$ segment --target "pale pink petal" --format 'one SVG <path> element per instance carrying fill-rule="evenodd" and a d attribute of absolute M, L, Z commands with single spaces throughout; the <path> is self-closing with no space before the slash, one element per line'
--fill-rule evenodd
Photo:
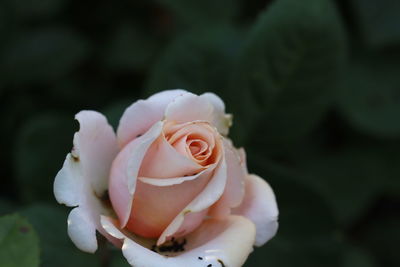
<path fill-rule="evenodd" d="M 117 153 L 118 149 L 115 135 L 104 116 L 99 113 L 92 111 L 83 111 L 75 115 L 80 124 L 80 130 L 74 135 L 74 149 L 66 158 L 63 167 L 58 173 L 55 179 L 54 186 L 54 193 L 58 202 L 74 208 L 71 212 L 68 218 L 68 232 L 71 239 L 77 247 L 84 251 L 93 253 L 97 248 L 96 229 L 108 238 L 112 239 L 103 229 L 100 224 L 100 214 L 108 215 L 111 211 L 101 200 L 106 194 L 108 176 L 111 164 L 113 159 Z"/>
<path fill-rule="evenodd" d="M 140 168 L 140 176 L 158 178 L 180 177 L 186 175 L 192 175 L 197 173 L 203 170 L 203 166 L 200 165 L 191 160 L 177 151 L 167 142 L 163 136 L 160 136 L 150 147 L 144 158 L 143 163 Z"/>
<path fill-rule="evenodd" d="M 135 191 L 136 183 L 140 167 L 144 157 L 151 144 L 161 135 L 163 124 L 161 121 L 154 124 L 145 134 L 129 143 L 117 156 L 112 165 L 110 177 L 109 189 L 110 199 L 113 205 L 115 211 L 119 218 L 121 223 L 121 227 L 124 227 L 128 221 L 131 212 L 132 202 Z"/>
<path fill-rule="evenodd" d="M 181 177 L 172 177 L 167 179 L 165 178 L 141 177 L 137 178 L 142 182 L 150 185 L 161 186 L 168 186 L 180 184 L 184 182 L 193 180 L 206 173 L 214 170 L 217 164 L 213 164 L 209 166 L 207 166 L 209 167 L 194 175 L 192 175 Z"/>
<path fill-rule="evenodd" d="M 185 207 L 174 219 L 168 226 L 161 235 L 158 240 L 156 244 L 161 244 L 165 242 L 168 238 L 172 236 L 178 231 L 185 231 L 181 227 L 184 222 L 185 216 L 186 215 L 192 212 L 199 212 L 209 208 L 212 205 L 220 198 L 224 190 L 227 178 L 227 169 L 224 157 L 222 154 L 222 158 L 218 164 L 215 170 L 214 174 L 209 182 L 202 192 Z"/>
<path fill-rule="evenodd" d="M 231 208 L 238 207 L 241 203 L 244 197 L 245 191 L 245 179 L 247 175 L 247 170 L 245 164 L 241 159 L 239 151 L 235 149 L 231 143 L 229 139 L 224 139 L 225 158 L 227 166 L 227 183 L 224 192 L 222 196 L 215 205 L 211 208 L 210 212 L 210 216 L 217 218 L 225 217 L 230 214 Z"/>
<path fill-rule="evenodd" d="M 167 106 L 171 102 L 178 96 L 186 94 L 185 90 L 169 90 L 158 93 L 145 100 L 140 100 L 134 103 L 129 107 L 126 110 L 121 118 L 117 132 L 118 141 L 121 148 L 138 136 L 142 135 L 150 129 L 150 127 L 158 121 L 162 120 Z"/>
<path fill-rule="evenodd" d="M 204 93 L 199 97 L 207 99 L 213 106 L 214 108 L 212 123 L 218 130 L 222 135 L 227 136 L 229 132 L 229 128 L 231 127 L 232 123 L 232 115 L 230 114 L 226 114 L 225 111 L 225 105 L 223 101 L 216 95 L 213 93 Z"/>
<path fill-rule="evenodd" d="M 278 210 L 275 196 L 269 184 L 259 177 L 255 175 L 249 175 L 246 179 L 246 188 L 245 197 L 241 206 L 233 211 L 234 214 L 243 215 L 252 221 L 256 226 L 256 235 L 255 246 L 262 246 L 276 234 L 278 227 Z"/>
<path fill-rule="evenodd" d="M 169 267 L 186 266 L 195 267 L 216 266 L 239 267 L 243 265 L 249 254 L 252 252 L 255 235 L 255 231 L 254 224 L 247 219 L 241 216 L 230 216 L 223 220 L 209 219 L 204 221 L 202 225 L 186 237 L 187 241 L 184 252 L 177 253 L 170 257 L 162 255 L 150 250 L 152 244 L 138 239 L 135 237 L 125 235 L 122 231 L 117 228 L 115 222 L 111 219 L 106 217 L 102 217 L 102 224 L 108 233 L 116 238 L 123 239 L 125 244 L 122 247 L 122 251 L 130 266 L 151 267 Z"/>
<path fill-rule="evenodd" d="M 208 171 L 201 175 L 196 179 L 178 184 L 174 185 L 161 187 L 139 182 L 138 181 L 133 203 L 132 210 L 128 224 L 126 226 L 130 231 L 141 235 L 147 237 L 157 238 L 175 217 L 202 191 L 209 181 L 213 171 Z M 203 218 L 199 218 L 200 222 Z"/>

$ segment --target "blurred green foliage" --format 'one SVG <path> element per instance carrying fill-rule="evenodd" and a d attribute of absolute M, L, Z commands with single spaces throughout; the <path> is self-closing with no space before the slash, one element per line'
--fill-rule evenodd
<path fill-rule="evenodd" d="M 237 146 L 244 146 L 247 152 L 249 169 L 265 178 L 275 190 L 280 210 L 280 228 L 277 236 L 263 247 L 254 250 L 245 266 L 306 267 L 400 267 L 399 243 L 400 239 L 400 121 L 400 5 L 398 0 L 255 0 L 185 1 L 179 0 L 119 1 L 33 0 L 2 0 L 0 4 L 0 62 L 1 178 L 0 216 L 18 211 L 25 219 L 17 215 L 0 217 L 0 266 L 38 266 L 40 257 L 41 266 L 99 266 L 103 255 L 89 255 L 77 250 L 67 236 L 66 221 L 68 210 L 56 204 L 53 195 L 53 180 L 72 144 L 73 133 L 79 128 L 73 118 L 74 114 L 83 109 L 99 110 L 107 116 L 113 127 L 117 127 L 120 115 L 130 103 L 164 89 L 183 88 L 198 93 L 214 91 L 224 99 L 228 111 L 235 115 L 231 136 Z M 127 266 L 119 251 L 111 251 L 108 257 L 113 267 Z"/>

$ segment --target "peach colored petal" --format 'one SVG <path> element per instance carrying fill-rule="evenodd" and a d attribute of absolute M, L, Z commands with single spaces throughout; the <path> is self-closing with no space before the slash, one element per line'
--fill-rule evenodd
<path fill-rule="evenodd" d="M 116 242 L 103 229 L 100 224 L 100 214 L 107 215 L 111 212 L 102 202 L 101 198 L 106 194 L 108 175 L 112 161 L 118 150 L 115 134 L 103 115 L 94 111 L 82 111 L 75 116 L 80 124 L 80 130 L 74 135 L 74 148 L 72 152 L 68 154 L 62 168 L 58 173 L 55 179 L 54 186 L 54 194 L 58 202 L 74 208 L 69 215 L 68 220 L 68 233 L 71 239 L 77 247 L 84 251 L 92 253 L 97 250 L 96 230 L 100 232 L 113 242 Z"/>
<path fill-rule="evenodd" d="M 213 171 L 208 171 L 201 175 L 196 179 L 173 185 L 161 187 L 143 183 L 139 180 L 134 197 L 131 215 L 127 225 L 127 229 L 142 236 L 156 238 L 160 236 L 163 231 L 178 214 L 183 209 L 202 191 L 209 181 Z M 200 221 L 204 218 L 198 218 Z"/>
<path fill-rule="evenodd" d="M 256 226 L 256 235 L 255 246 L 262 246 L 276 234 L 278 227 L 278 210 L 275 196 L 269 184 L 259 177 L 255 175 L 249 175 L 246 179 L 246 190 L 245 197 L 241 206 L 233 210 L 233 214 L 243 215 L 252 221 Z"/>
<path fill-rule="evenodd" d="M 140 100 L 134 103 L 129 107 L 126 110 L 121 118 L 117 132 L 119 147 L 123 147 L 138 136 L 142 135 L 150 129 L 150 127 L 158 121 L 162 120 L 167 106 L 171 102 L 178 96 L 186 94 L 185 90 L 169 90 L 158 93 L 145 100 Z"/>
<path fill-rule="evenodd" d="M 201 95 L 200 94 L 200 98 L 203 98 L 208 100 L 213 106 L 214 110 L 211 123 L 215 126 L 222 135 L 227 136 L 229 132 L 229 128 L 231 127 L 232 123 L 232 115 L 230 114 L 226 114 L 225 111 L 225 105 L 223 101 L 216 95 L 213 93 L 205 93 Z"/>
<path fill-rule="evenodd" d="M 201 171 L 205 168 L 185 156 L 181 154 L 169 144 L 164 137 L 165 136 L 160 136 L 151 146 L 146 154 L 140 169 L 140 176 L 158 178 L 180 177 L 186 175 L 192 175 Z"/>
<path fill-rule="evenodd" d="M 222 196 L 215 205 L 211 208 L 210 212 L 210 216 L 217 218 L 225 217 L 230 214 L 231 208 L 238 207 L 241 203 L 244 197 L 245 193 L 245 179 L 247 176 L 247 170 L 245 164 L 241 159 L 239 151 L 235 149 L 229 140 L 224 138 L 225 159 L 227 166 L 227 183 L 224 192 Z"/>
<path fill-rule="evenodd" d="M 135 192 L 137 178 L 141 164 L 146 153 L 150 146 L 161 134 L 163 123 L 161 121 L 156 123 L 142 136 L 134 140 L 126 146 L 124 148 L 117 156 L 112 165 L 110 177 L 109 188 L 110 199 L 113 205 L 115 211 L 119 218 L 121 223 L 121 227 L 124 227 L 127 223 L 130 215 L 133 197 Z"/>
<path fill-rule="evenodd" d="M 174 235 L 178 230 L 182 231 L 181 225 L 183 224 L 185 219 L 185 215 L 186 215 L 192 212 L 199 212 L 205 209 L 207 209 L 217 201 L 221 196 L 224 190 L 227 178 L 227 169 L 226 164 L 224 159 L 224 155 L 223 155 L 217 166 L 211 179 L 206 186 L 196 198 L 191 201 L 174 219 L 168 226 L 161 235 L 156 243 L 159 245 L 163 243 L 170 237 Z"/>
<path fill-rule="evenodd" d="M 116 238 L 123 240 L 122 251 L 130 266 L 151 267 L 167 267 L 188 266 L 195 267 L 216 266 L 239 267 L 243 265 L 248 256 L 253 251 L 252 246 L 254 242 L 255 234 L 254 224 L 247 219 L 241 216 L 230 216 L 223 220 L 209 219 L 204 221 L 202 225 L 186 237 L 187 243 L 185 247 L 185 251 L 177 253 L 173 257 L 168 257 L 157 253 L 151 250 L 152 243 L 139 240 L 136 237 L 128 236 L 118 229 L 114 221 L 107 217 L 102 217 L 101 221 L 104 228 L 108 233 Z"/>

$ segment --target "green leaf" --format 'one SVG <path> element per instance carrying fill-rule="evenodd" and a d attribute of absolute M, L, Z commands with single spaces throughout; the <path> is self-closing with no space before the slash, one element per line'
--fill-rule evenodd
<path fill-rule="evenodd" d="M 247 41 L 242 52 L 233 81 L 234 94 L 243 104 L 241 110 L 237 112 L 242 121 L 258 121 L 256 132 L 269 144 L 279 144 L 297 139 L 311 130 L 322 117 L 330 104 L 331 92 L 340 76 L 340 70 L 345 58 L 345 40 L 341 20 L 333 3 L 328 0 L 308 0 L 304 1 L 290 0 L 280 0 L 273 3 L 260 17 L 251 30 Z"/>
<path fill-rule="evenodd" d="M 150 74 L 146 87 L 147 89 L 146 93 L 150 95 L 161 90 L 179 88 L 187 89 L 192 92 L 198 93 L 206 91 L 227 92 L 222 89 L 227 88 L 228 80 L 228 76 L 230 72 L 233 58 L 238 47 L 240 34 L 236 31 L 228 26 L 222 27 L 214 27 L 210 29 L 195 31 L 181 36 L 171 43 L 157 62 Z"/>
<path fill-rule="evenodd" d="M 17 214 L 0 217 L 0 266 L 5 267 L 34 267 L 39 266 L 39 246 L 38 238 L 34 230 L 27 220 L 18 215 Z"/>
<path fill-rule="evenodd" d="M 367 226 L 360 231 L 361 241 L 372 253 L 378 259 L 380 266 L 391 267 L 395 267 L 399 266 L 400 262 L 400 256 L 398 250 L 398 245 L 400 241 L 400 218 L 397 213 L 395 216 L 382 216 L 378 217 Z"/>
<path fill-rule="evenodd" d="M 400 7 L 400 2 L 396 0 L 351 0 L 350 2 L 353 8 L 353 12 L 355 13 L 355 17 L 359 27 L 367 44 L 373 47 L 382 47 L 400 44 L 400 23 L 399 19 Z"/>
<path fill-rule="evenodd" d="M 89 254 L 81 251 L 73 245 L 67 234 L 67 217 L 70 210 L 67 208 L 55 207 L 51 205 L 43 204 L 34 204 L 22 210 L 21 213 L 29 219 L 37 231 L 40 238 L 42 251 L 41 256 L 42 262 L 41 267 L 52 267 L 56 266 L 61 267 L 77 267 L 100 266 L 99 259 L 96 255 Z"/>
<path fill-rule="evenodd" d="M 59 13 L 65 6 L 67 2 L 66 0 L 43 0 L 39 1 L 31 0 L 6 0 L 10 6 L 13 13 L 15 12 L 17 19 L 42 19 L 46 18 L 51 17 Z"/>
<path fill-rule="evenodd" d="M 146 69 L 155 59 L 155 57 L 160 47 L 160 40 L 157 40 L 156 37 L 151 34 L 144 29 L 139 28 L 138 26 L 128 22 L 124 22 L 117 28 L 115 34 L 110 38 L 108 43 L 104 52 L 104 62 L 109 68 L 119 70 L 125 70 Z"/>
<path fill-rule="evenodd" d="M 318 194 L 314 192 L 296 180 L 297 173 L 269 161 L 263 157 L 249 153 L 249 162 L 253 163 L 250 169 L 262 177 L 266 177 L 267 181 L 275 191 L 280 212 L 279 219 L 279 227 L 277 235 L 263 247 L 257 248 L 251 255 L 245 266 L 266 266 L 293 267 L 291 266 L 307 267 L 312 266 L 337 267 L 341 257 L 340 244 L 339 238 L 340 233 L 326 201 Z"/>
<path fill-rule="evenodd" d="M 73 135 L 75 128 L 73 118 L 55 113 L 50 114 L 42 114 L 35 117 L 28 121 L 22 128 L 17 138 L 17 142 L 14 154 L 14 168 L 21 191 L 21 196 L 25 201 L 40 200 L 54 201 L 53 190 L 54 179 L 59 169 L 61 169 L 63 162 L 72 145 Z"/>
<path fill-rule="evenodd" d="M 234 0 L 222 0 L 218 1 L 210 0 L 196 1 L 174 0 L 157 0 L 162 4 L 168 9 L 172 11 L 179 21 L 185 26 L 190 25 L 194 26 L 200 25 L 202 26 L 211 24 L 213 27 L 217 23 L 228 21 L 230 21 L 236 14 L 239 2 L 240 1 Z"/>
<path fill-rule="evenodd" d="M 47 29 L 35 30 L 16 35 L 7 42 L 3 51 L 3 58 L 0 67 L 10 82 L 17 84 L 29 82 L 38 82 L 47 83 L 63 77 L 79 66 L 85 58 L 88 52 L 88 43 L 79 35 L 72 30 L 67 28 L 49 28 Z"/>
<path fill-rule="evenodd" d="M 399 61 L 400 57 L 396 56 L 375 55 L 367 57 L 363 56 L 354 60 L 350 65 L 346 73 L 342 88 L 339 92 L 338 97 L 338 101 L 339 109 L 355 128 L 367 133 L 381 137 L 396 137 L 400 136 L 400 124 L 397 122 L 400 115 L 400 89 L 399 91 L 400 78 L 398 71 L 400 67 Z"/>

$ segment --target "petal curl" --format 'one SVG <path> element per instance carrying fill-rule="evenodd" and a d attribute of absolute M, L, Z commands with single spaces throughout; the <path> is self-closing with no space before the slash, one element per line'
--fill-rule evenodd
<path fill-rule="evenodd" d="M 117 132 L 118 142 L 121 148 L 138 136 L 142 135 L 150 129 L 150 127 L 158 121 L 162 120 L 167 106 L 171 102 L 177 97 L 188 93 L 184 90 L 177 89 L 175 90 L 169 90 L 158 93 L 145 100 L 138 100 L 126 109 L 122 117 L 121 117 Z"/>
<path fill-rule="evenodd" d="M 110 199 L 121 223 L 121 227 L 124 227 L 127 223 L 131 212 L 133 197 L 135 192 L 137 179 L 141 165 L 146 153 L 150 146 L 160 135 L 162 131 L 163 122 L 159 121 L 152 126 L 144 135 L 134 140 L 126 146 L 124 148 L 117 156 L 112 164 L 109 186 Z"/>
<path fill-rule="evenodd" d="M 246 179 L 246 188 L 245 197 L 241 206 L 233 210 L 233 213 L 244 216 L 251 220 L 256 225 L 256 235 L 255 246 L 262 246 L 276 234 L 278 227 L 278 214 L 279 214 L 275 196 L 271 188 L 267 182 L 261 178 L 255 175 L 249 175 Z"/>
<path fill-rule="evenodd" d="M 232 144 L 230 140 L 224 138 L 224 144 L 225 158 L 227 166 L 227 181 L 224 192 L 220 199 L 213 206 L 210 211 L 210 216 L 217 218 L 221 218 L 226 216 L 230 214 L 232 208 L 238 207 L 242 203 L 245 193 L 245 180 L 247 176 L 247 170 L 246 165 L 244 161 L 244 157 L 241 157 L 240 150 L 237 150 Z"/>
<path fill-rule="evenodd" d="M 174 219 L 168 226 L 161 235 L 156 243 L 159 245 L 163 243 L 170 237 L 174 235 L 178 230 L 183 235 L 185 230 L 180 227 L 184 224 L 185 216 L 190 213 L 194 212 L 194 213 L 202 211 L 209 208 L 212 205 L 220 198 L 223 193 L 225 186 L 227 178 L 227 172 L 226 163 L 223 154 L 221 159 L 216 168 L 214 174 L 202 192 L 185 207 Z"/>
<path fill-rule="evenodd" d="M 227 135 L 231 124 L 231 115 L 225 113 L 225 108 L 223 102 L 219 97 L 212 93 L 208 93 L 198 96 L 192 93 L 188 93 L 175 98 L 167 107 L 165 113 L 166 120 L 177 122 L 175 123 L 182 123 L 196 121 L 206 121 L 218 129 L 217 130 L 223 135 Z"/>
<path fill-rule="evenodd" d="M 108 233 L 116 238 L 124 240 L 122 249 L 123 254 L 131 266 L 152 267 L 157 267 L 161 266 L 165 267 L 188 266 L 194 267 L 215 266 L 221 266 L 238 267 L 242 266 L 250 253 L 252 252 L 255 235 L 255 228 L 253 223 L 247 219 L 241 216 L 230 216 L 223 220 L 209 219 L 204 221 L 200 227 L 186 237 L 187 241 L 184 252 L 179 253 L 172 257 L 167 257 L 159 254 L 151 250 L 151 243 L 142 242 L 131 236 L 129 237 L 119 230 L 113 220 L 107 217 L 102 217 L 102 224 Z"/>
<path fill-rule="evenodd" d="M 58 173 L 55 179 L 54 186 L 54 194 L 58 202 L 74 208 L 71 212 L 68 218 L 68 232 L 71 239 L 77 247 L 86 252 L 93 252 L 97 250 L 96 229 L 110 239 L 111 239 L 103 229 L 100 224 L 100 214 L 108 215 L 111 211 L 104 205 L 100 199 L 106 193 L 109 170 L 113 159 L 117 153 L 118 149 L 114 132 L 103 115 L 94 111 L 83 111 L 75 115 L 80 124 L 80 130 L 74 135 L 74 148 L 72 152 L 68 154 L 62 168 Z"/>

